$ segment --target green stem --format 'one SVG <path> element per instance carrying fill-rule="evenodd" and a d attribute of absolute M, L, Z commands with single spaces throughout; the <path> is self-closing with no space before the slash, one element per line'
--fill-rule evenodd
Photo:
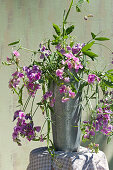
<path fill-rule="evenodd" d="M 71 2 L 68 10 L 66 14 L 66 17 L 65 15 L 65 11 L 64 9 L 63 20 L 63 48 L 64 46 L 64 42 L 65 30 L 65 25 L 68 17 L 73 4 L 73 0 L 71 0 Z M 65 17 L 64 18 L 64 16 L 65 16 Z"/>
<path fill-rule="evenodd" d="M 32 119 L 35 114 L 39 106 L 40 105 L 38 105 L 35 110 L 32 116 Z"/>
<path fill-rule="evenodd" d="M 32 102 L 31 109 L 30 114 L 31 112 L 31 117 L 32 115 L 32 111 L 35 98 L 35 97 L 34 95 Z"/>
<path fill-rule="evenodd" d="M 47 120 L 45 120 L 41 129 L 40 134 L 41 134 L 45 125 L 46 121 Z"/>
<path fill-rule="evenodd" d="M 47 146 L 49 150 L 49 142 L 50 138 L 49 140 L 50 136 L 50 121 L 48 118 L 47 123 Z M 49 111 L 47 107 L 46 108 L 46 116 L 49 118 Z"/>
<path fill-rule="evenodd" d="M 113 52 L 112 50 L 105 45 L 100 43 L 95 43 L 93 44 L 97 44 L 105 47 L 106 48 L 111 52 Z"/>
<path fill-rule="evenodd" d="M 73 0 L 71 0 L 71 2 L 68 10 L 64 20 L 64 24 L 65 24 L 69 14 L 73 4 Z"/>
<path fill-rule="evenodd" d="M 99 93 L 98 86 L 98 82 L 96 85 L 96 109 L 98 107 L 99 101 Z"/>
<path fill-rule="evenodd" d="M 41 53 L 38 51 L 36 51 L 22 47 L 19 48 L 27 51 L 32 52 L 36 54 L 37 53 Z"/>
<path fill-rule="evenodd" d="M 87 42 L 88 45 L 92 40 L 96 40 L 92 38 L 92 39 Z M 101 31 L 97 34 L 95 35 L 97 36 L 103 31 Z"/>
<path fill-rule="evenodd" d="M 23 107 L 23 108 L 24 113 L 30 100 L 31 96 L 28 96 L 28 97 Z"/>

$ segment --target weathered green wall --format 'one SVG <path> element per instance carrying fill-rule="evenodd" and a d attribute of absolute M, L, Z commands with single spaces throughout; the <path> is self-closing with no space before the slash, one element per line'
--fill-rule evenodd
<path fill-rule="evenodd" d="M 8 43 L 16 40 L 21 39 L 22 45 L 28 48 L 36 49 L 41 41 L 48 37 L 52 36 L 52 23 L 60 24 L 62 20 L 63 9 L 68 6 L 70 0 L 7 0 L 0 0 L 0 62 L 6 59 L 6 56 L 10 56 L 10 49 L 7 45 Z M 10 75 L 13 71 L 14 68 L 10 68 L 4 67 L 0 63 L 0 170 L 25 170 L 28 164 L 29 158 L 29 154 L 31 150 L 37 147 L 44 146 L 46 143 L 40 143 L 28 142 L 23 140 L 23 147 L 18 147 L 16 143 L 13 143 L 12 138 L 12 132 L 14 124 L 12 121 L 13 114 L 16 109 L 16 98 L 11 95 L 12 94 L 8 88 L 8 82 Z M 102 31 L 102 35 L 105 35 L 111 38 L 111 42 L 106 43 L 109 47 L 113 49 L 113 0 L 90 0 L 91 2 L 89 6 L 86 6 L 81 14 L 75 12 L 74 7 L 70 16 L 70 21 L 76 25 L 76 30 L 77 42 L 85 42 L 91 38 L 90 33 L 91 31 L 95 33 Z M 113 140 L 108 146 L 101 136 L 99 136 L 98 140 L 100 143 L 101 148 L 106 154 L 111 170 L 113 169 Z M 99 69 L 103 69 L 103 65 L 110 62 L 112 57 L 109 51 L 101 47 L 96 47 L 97 52 L 100 56 L 97 65 Z M 26 53 L 26 55 L 22 54 L 21 59 L 24 64 L 28 63 L 30 57 L 30 53 Z M 43 118 L 40 111 L 36 117 L 38 124 L 41 124 Z M 95 16 L 85 21 L 83 16 L 90 13 L 91 13 Z M 40 98 L 41 93 L 40 91 L 39 96 Z M 111 67 L 111 65 L 108 66 Z"/>

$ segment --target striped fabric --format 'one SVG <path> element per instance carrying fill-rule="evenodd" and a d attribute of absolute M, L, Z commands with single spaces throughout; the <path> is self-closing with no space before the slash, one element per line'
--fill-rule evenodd
<path fill-rule="evenodd" d="M 52 160 L 51 156 L 48 152 L 46 147 L 40 147 L 42 148 L 38 148 L 32 151 L 31 150 L 30 157 L 30 162 L 28 166 L 27 170 L 109 170 L 107 160 L 105 154 L 101 151 L 100 150 L 98 154 L 94 153 L 93 154 L 90 150 L 83 147 L 80 147 L 80 148 L 79 152 L 67 152 L 59 151 L 55 152 L 55 156 L 53 160 Z"/>

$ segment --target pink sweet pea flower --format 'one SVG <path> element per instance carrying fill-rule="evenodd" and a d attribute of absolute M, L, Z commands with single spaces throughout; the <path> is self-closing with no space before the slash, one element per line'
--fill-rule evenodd
<path fill-rule="evenodd" d="M 101 80 L 97 75 L 96 78 L 98 82 Z"/>
<path fill-rule="evenodd" d="M 72 90 L 69 90 L 69 97 L 71 97 L 73 99 L 75 96 L 75 92 L 72 92 Z"/>
<path fill-rule="evenodd" d="M 70 83 L 70 78 L 69 77 L 65 77 L 64 80 L 64 82 L 68 83 L 69 81 Z"/>
<path fill-rule="evenodd" d="M 64 103 L 70 100 L 68 99 L 70 98 L 63 97 L 62 99 L 62 103 Z"/>
<path fill-rule="evenodd" d="M 73 64 L 69 61 L 67 64 L 69 69 L 72 69 L 73 68 Z"/>
<path fill-rule="evenodd" d="M 20 55 L 20 53 L 19 52 L 15 50 L 14 52 L 13 50 L 13 54 L 17 57 L 21 56 Z"/>
<path fill-rule="evenodd" d="M 67 91 L 66 85 L 62 85 L 59 90 L 61 94 L 62 93 L 66 93 Z"/>
<path fill-rule="evenodd" d="M 55 102 L 55 98 L 52 98 L 50 102 L 50 107 L 53 107 Z"/>
<path fill-rule="evenodd" d="M 76 57 L 71 53 L 65 53 L 67 54 L 63 54 L 69 59 Z"/>
<path fill-rule="evenodd" d="M 25 118 L 25 116 L 24 112 L 19 111 L 21 112 L 19 112 L 19 117 L 20 119 Z"/>
<path fill-rule="evenodd" d="M 63 76 L 64 67 L 60 69 L 58 69 L 56 70 L 56 74 L 60 79 L 64 79 L 63 78 L 62 74 Z"/>
<path fill-rule="evenodd" d="M 96 76 L 95 74 L 89 74 L 88 77 L 88 83 L 94 83 Z"/>

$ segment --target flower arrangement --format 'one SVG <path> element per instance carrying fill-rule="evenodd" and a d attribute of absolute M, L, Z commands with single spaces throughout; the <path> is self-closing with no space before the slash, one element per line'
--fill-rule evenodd
<path fill-rule="evenodd" d="M 101 41 L 99 42 L 110 40 L 105 37 L 101 37 L 97 34 L 91 33 L 91 40 L 82 44 L 78 43 L 72 38 L 71 34 L 74 29 L 74 25 L 68 26 L 67 20 L 71 9 L 74 3 L 74 0 L 71 1 L 68 11 L 64 11 L 63 18 L 63 23 L 60 27 L 54 23 L 53 26 L 55 33 L 53 36 L 53 40 L 49 40 L 39 45 L 39 49 L 35 51 L 22 47 L 22 46 L 19 40 L 9 44 L 9 46 L 14 46 L 13 51 L 10 58 L 7 56 L 7 62 L 4 62 L 5 65 L 16 65 L 16 70 L 12 75 L 9 81 L 9 87 L 18 97 L 19 109 L 15 111 L 13 121 L 17 121 L 12 135 L 13 137 L 13 141 L 20 145 L 21 143 L 20 136 L 25 138 L 30 141 L 41 141 L 47 140 L 48 149 L 50 149 L 49 145 L 51 141 L 50 138 L 51 116 L 50 116 L 54 106 L 55 100 L 52 91 L 49 90 L 51 82 L 54 81 L 59 87 L 59 92 L 63 95 L 61 103 L 64 103 L 76 96 L 77 90 L 74 85 L 76 82 L 80 82 L 80 88 L 78 89 L 82 94 L 84 96 L 82 101 L 82 107 L 88 106 L 90 114 L 88 118 L 90 120 L 86 120 L 81 123 L 82 139 L 85 143 L 87 140 L 92 141 L 93 137 L 99 132 L 107 136 L 109 141 L 110 141 L 113 131 L 112 119 L 113 115 L 113 90 L 112 92 L 113 84 L 113 69 L 105 71 L 96 71 L 88 67 L 88 63 L 97 59 L 98 55 L 91 51 L 91 47 L 95 45 L 97 41 Z M 29 51 L 33 54 L 32 61 L 28 66 L 22 66 L 20 59 L 20 54 L 22 50 Z M 38 107 L 41 107 L 42 113 L 45 117 L 45 121 L 43 126 L 35 126 L 33 120 L 34 116 L 37 111 Z M 40 102 L 36 103 L 37 107 L 34 109 L 35 98 L 38 94 L 38 89 L 42 89 L 43 95 Z M 89 146 L 92 150 L 98 151 L 99 145 L 92 142 Z M 79 0 L 76 5 L 77 12 L 80 12 L 80 6 L 84 1 Z M 26 88 L 27 89 L 28 97 L 26 101 L 23 101 L 23 94 Z M 47 121 L 47 135 L 43 134 L 43 128 Z M 29 104 L 31 99 L 32 100 L 30 112 L 26 113 L 26 110 Z M 91 102 L 95 100 L 95 105 L 93 108 Z M 69 82 L 71 78 L 74 78 L 73 82 Z M 89 0 L 86 1 L 89 3 Z M 87 19 L 86 17 L 83 19 Z"/>

